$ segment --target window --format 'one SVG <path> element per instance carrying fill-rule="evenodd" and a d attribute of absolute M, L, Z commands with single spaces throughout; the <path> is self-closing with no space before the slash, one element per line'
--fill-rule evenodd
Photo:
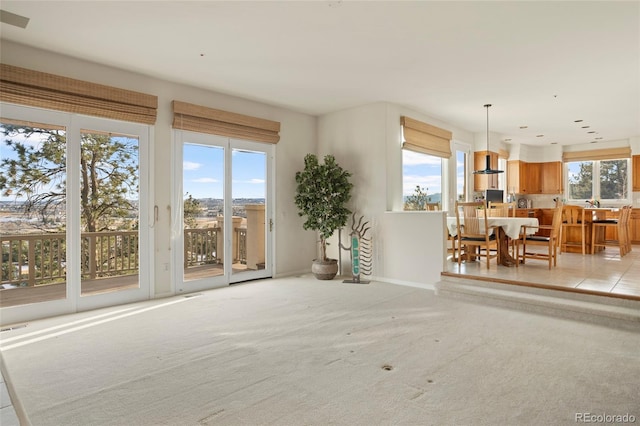
<path fill-rule="evenodd" d="M 468 160 L 470 157 L 470 147 L 465 145 L 456 144 L 455 155 L 456 155 L 455 192 L 455 200 L 463 202 L 467 200 L 467 177 L 469 176 L 468 169 Z"/>
<path fill-rule="evenodd" d="M 629 200 L 629 177 L 628 172 L 630 168 L 628 157 L 620 159 L 614 159 L 566 162 L 568 198 L 571 201 L 584 201 L 593 199 L 602 202 L 611 202 Z"/>
<path fill-rule="evenodd" d="M 441 210 L 442 202 L 442 158 L 405 149 L 402 149 L 403 188 L 403 200 L 404 210 L 426 210 L 426 203 L 438 203 Z"/>
<path fill-rule="evenodd" d="M 451 159 L 451 142 L 452 132 L 405 116 L 401 116 L 402 139 L 403 197 L 403 210 L 431 210 L 433 205 L 437 205 L 438 210 L 442 210 L 443 159 Z"/>

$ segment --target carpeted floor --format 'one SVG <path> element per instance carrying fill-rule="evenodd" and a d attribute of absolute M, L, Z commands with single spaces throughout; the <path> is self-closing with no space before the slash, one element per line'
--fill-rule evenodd
<path fill-rule="evenodd" d="M 343 284 L 340 280 L 321 282 L 309 277 L 294 277 L 249 283 L 201 293 L 196 296 L 157 300 L 32 322 L 26 327 L 3 332 L 0 343 L 8 381 L 32 425 L 481 425 L 576 424 L 576 415 L 632 415 L 640 422 L 640 330 L 636 332 L 437 297 L 432 290 L 374 282 L 368 285 Z"/>

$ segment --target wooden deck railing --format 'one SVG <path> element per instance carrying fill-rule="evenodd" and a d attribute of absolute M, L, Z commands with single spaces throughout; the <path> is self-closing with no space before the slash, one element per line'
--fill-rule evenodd
<path fill-rule="evenodd" d="M 219 254 L 217 248 L 217 242 L 218 233 L 220 228 L 204 228 L 200 229 L 196 228 L 188 229 L 184 229 L 184 268 L 208 264 L 219 263 Z"/>
<path fill-rule="evenodd" d="M 1 283 L 22 286 L 32 286 L 44 282 L 50 283 L 65 280 L 66 274 L 66 233 L 49 233 L 47 234 L 5 235 L 0 236 L 2 258 L 1 265 Z"/>
<path fill-rule="evenodd" d="M 32 286 L 66 281 L 66 233 L 47 233 L 45 234 L 0 235 L 1 257 L 1 277 L 0 284 L 10 284 L 20 286 Z M 136 274 L 139 269 L 139 244 L 137 231 L 86 232 L 81 234 L 81 275 L 83 279 L 95 279 Z M 219 228 L 184 229 L 184 269 L 207 264 L 220 263 L 218 247 Z M 237 243 L 233 248 L 233 262 L 246 263 L 246 228 L 234 228 Z"/>
<path fill-rule="evenodd" d="M 81 265 L 82 277 L 85 279 L 93 279 L 132 274 L 137 273 L 139 266 L 139 256 L 138 231 L 110 231 L 108 232 L 94 232 L 81 234 Z"/>

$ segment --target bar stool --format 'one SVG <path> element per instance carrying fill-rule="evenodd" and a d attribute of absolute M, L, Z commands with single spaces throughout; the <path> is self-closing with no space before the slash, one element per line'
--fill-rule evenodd
<path fill-rule="evenodd" d="M 574 205 L 563 205 L 562 216 L 561 243 L 561 252 L 566 252 L 568 246 L 581 246 L 582 255 L 586 255 L 586 229 L 585 212 L 583 207 Z M 578 241 L 569 239 L 570 234 L 575 234 L 575 232 L 570 232 L 571 229 L 578 230 L 580 234 L 580 240 Z"/>
<path fill-rule="evenodd" d="M 628 220 L 630 216 L 631 210 L 630 206 L 623 206 L 620 210 L 618 218 L 594 220 L 592 224 L 592 235 L 591 254 L 595 254 L 595 247 L 604 247 L 609 246 L 618 247 L 621 257 L 625 255 L 628 251 L 628 239 L 630 238 L 628 234 L 629 226 Z M 611 239 L 607 240 L 606 235 L 608 229 L 615 229 L 617 232 L 617 239 Z M 602 237 L 602 239 L 598 239 L 599 233 Z"/>

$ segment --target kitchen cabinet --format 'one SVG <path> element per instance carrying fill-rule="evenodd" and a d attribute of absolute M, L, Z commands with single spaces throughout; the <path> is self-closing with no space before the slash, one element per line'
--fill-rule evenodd
<path fill-rule="evenodd" d="M 559 162 L 549 162 L 539 163 L 541 168 L 540 171 L 540 185 L 542 194 L 560 194 L 563 192 L 562 163 L 558 161 Z"/>
<path fill-rule="evenodd" d="M 552 225 L 555 209 L 539 209 L 539 218 L 538 218 L 540 225 L 548 225 L 548 226 Z M 535 235 L 539 235 L 549 237 L 551 230 L 549 229 L 542 229 Z"/>
<path fill-rule="evenodd" d="M 544 224 L 543 223 L 543 215 L 544 209 L 535 209 L 521 208 L 517 208 L 515 215 L 517 217 L 534 217 L 538 219 L 540 225 Z M 538 230 L 534 235 L 542 235 L 548 236 L 549 231 L 542 230 Z M 553 215 L 553 210 L 551 210 L 551 220 Z M 545 235 L 544 232 L 548 234 Z M 548 223 L 551 224 L 551 222 Z"/>
<path fill-rule="evenodd" d="M 507 161 L 507 189 L 517 194 L 561 194 L 563 190 L 562 162 L 529 163 L 517 160 Z"/>
<path fill-rule="evenodd" d="M 640 155 L 636 155 L 632 156 L 632 171 L 633 181 L 632 185 L 633 191 L 640 191 Z"/>
<path fill-rule="evenodd" d="M 515 216 L 518 217 L 538 217 L 539 219 L 539 214 L 540 210 L 538 209 L 521 208 L 517 208 Z"/>
<path fill-rule="evenodd" d="M 541 175 L 542 163 L 528 163 L 527 170 L 527 187 L 529 194 L 541 194 Z"/>
<path fill-rule="evenodd" d="M 527 183 L 527 169 L 528 163 L 517 160 L 507 161 L 507 190 L 516 194 L 525 194 L 529 193 Z"/>
<path fill-rule="evenodd" d="M 474 174 L 474 191 L 483 191 L 487 189 L 498 189 L 498 174 L 492 174 L 486 175 L 480 174 Z M 474 170 L 482 170 L 486 169 L 486 159 L 487 153 L 490 157 L 490 163 L 491 169 L 498 169 L 498 153 L 487 151 L 476 151 L 474 154 Z"/>

